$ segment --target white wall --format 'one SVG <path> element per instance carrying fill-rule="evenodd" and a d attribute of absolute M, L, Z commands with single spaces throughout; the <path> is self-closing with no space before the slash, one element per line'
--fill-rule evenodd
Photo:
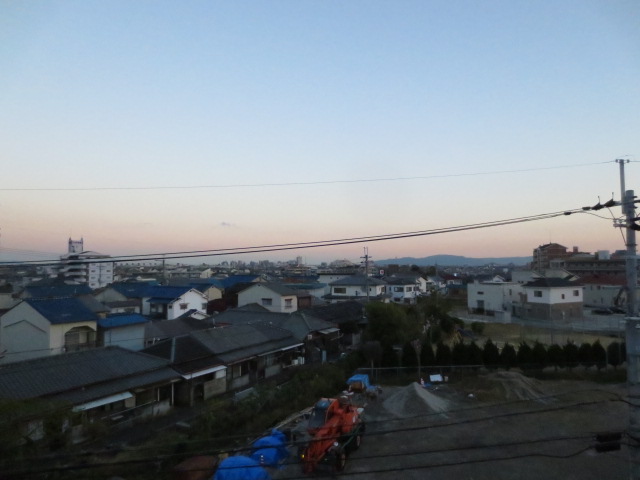
<path fill-rule="evenodd" d="M 520 295 L 524 290 L 520 284 L 513 282 L 501 282 L 497 283 L 487 282 L 475 282 L 467 285 L 467 294 L 468 308 L 471 310 L 478 308 L 478 301 L 484 301 L 484 307 L 485 311 L 501 312 L 502 311 L 510 311 L 513 304 L 520 302 Z"/>
<path fill-rule="evenodd" d="M 49 330 L 50 324 L 46 319 L 24 301 L 6 313 L 0 319 L 0 343 L 7 350 L 7 354 L 0 359 L 1 364 L 49 355 Z"/>
<path fill-rule="evenodd" d="M 571 287 L 559 287 L 549 288 L 527 287 L 525 289 L 527 296 L 528 303 L 553 304 L 572 303 L 583 302 L 583 286 L 573 286 Z M 534 292 L 541 292 L 541 296 L 537 297 Z M 577 291 L 577 295 L 573 293 Z"/>
<path fill-rule="evenodd" d="M 205 295 L 196 290 L 192 289 L 184 294 L 175 301 L 168 305 L 167 314 L 167 319 L 170 320 L 176 318 L 185 313 L 189 310 L 194 309 L 206 315 L 206 309 L 207 299 Z M 182 307 L 186 304 L 186 308 Z"/>
<path fill-rule="evenodd" d="M 289 295 L 283 296 L 261 284 L 256 284 L 249 287 L 238 294 L 238 307 L 244 306 L 250 304 L 255 303 L 262 306 L 272 312 L 281 313 L 291 313 L 297 311 L 297 297 L 294 295 Z"/>
<path fill-rule="evenodd" d="M 105 346 L 119 346 L 126 349 L 136 351 L 141 350 L 145 345 L 145 323 L 110 329 L 104 331 L 103 341 Z"/>

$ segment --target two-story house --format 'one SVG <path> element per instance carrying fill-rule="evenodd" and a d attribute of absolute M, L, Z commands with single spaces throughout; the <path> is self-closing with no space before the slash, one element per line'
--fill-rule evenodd
<path fill-rule="evenodd" d="M 141 314 L 155 318 L 159 318 L 171 320 L 176 318 L 191 310 L 195 310 L 201 314 L 206 315 L 208 301 L 205 295 L 199 291 L 191 287 L 169 286 L 151 286 L 146 292 L 146 296 L 143 300 L 142 305 L 143 310 Z"/>
<path fill-rule="evenodd" d="M 298 293 L 294 290 L 277 283 L 256 283 L 246 288 L 238 293 L 238 307 L 242 307 L 251 304 L 257 304 L 272 312 L 289 313 L 297 311 L 298 307 Z"/>
<path fill-rule="evenodd" d="M 97 322 L 100 317 L 90 309 L 79 298 L 63 298 L 37 299 L 33 298 L 23 301 L 4 314 L 0 319 L 0 342 L 5 350 L 0 362 L 5 363 L 27 359 L 58 354 L 76 350 L 96 347 Z"/>
<path fill-rule="evenodd" d="M 521 316 L 525 318 L 530 318 L 544 320 L 556 320 L 560 321 L 579 318 L 583 317 L 583 286 L 574 282 L 559 278 L 541 278 L 523 284 L 524 296 L 524 310 Z"/>
<path fill-rule="evenodd" d="M 387 284 L 382 280 L 376 278 L 363 275 L 354 275 L 334 281 L 329 284 L 331 290 L 329 294 L 324 296 L 324 299 L 332 303 L 343 301 L 363 299 L 364 298 L 388 303 L 390 296 L 387 292 Z"/>

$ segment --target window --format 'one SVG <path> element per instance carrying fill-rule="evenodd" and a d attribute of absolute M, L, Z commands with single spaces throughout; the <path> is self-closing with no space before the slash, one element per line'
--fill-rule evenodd
<path fill-rule="evenodd" d="M 542 291 L 534 291 L 534 297 L 542 297 Z"/>
<path fill-rule="evenodd" d="M 565 299 L 565 294 L 561 294 L 561 299 Z"/>
<path fill-rule="evenodd" d="M 405 289 L 406 292 L 410 292 L 412 291 L 412 287 L 406 287 L 406 291 Z"/>
<path fill-rule="evenodd" d="M 188 304 L 186 303 L 180 303 L 179 306 L 181 310 L 186 310 L 188 308 Z"/>
<path fill-rule="evenodd" d="M 403 288 L 401 287 L 394 287 L 394 292 L 402 292 L 403 290 Z"/>
<path fill-rule="evenodd" d="M 285 309 L 289 309 L 293 308 L 293 300 L 291 299 L 285 299 Z"/>
<path fill-rule="evenodd" d="M 202 310 L 206 310 L 207 308 L 207 303 L 202 303 L 202 307 L 201 308 Z"/>
<path fill-rule="evenodd" d="M 264 306 L 271 306 L 273 301 L 271 298 L 262 298 L 261 300 L 261 304 Z"/>
<path fill-rule="evenodd" d="M 484 292 L 482 291 L 478 291 L 477 294 L 480 295 L 484 295 Z"/>
<path fill-rule="evenodd" d="M 334 294 L 346 294 L 346 287 L 334 287 Z"/>
<path fill-rule="evenodd" d="M 579 290 L 574 290 L 573 292 L 573 296 L 579 296 Z"/>

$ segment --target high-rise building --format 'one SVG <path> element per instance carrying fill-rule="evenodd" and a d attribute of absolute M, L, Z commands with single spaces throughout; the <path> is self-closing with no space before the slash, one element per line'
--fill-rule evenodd
<path fill-rule="evenodd" d="M 73 240 L 69 237 L 68 248 L 68 253 L 60 257 L 61 263 L 59 273 L 64 279 L 66 284 L 88 284 L 90 288 L 95 289 L 103 287 L 113 282 L 114 274 L 114 263 L 107 260 L 110 256 L 96 252 L 84 250 L 83 239 L 77 240 Z"/>

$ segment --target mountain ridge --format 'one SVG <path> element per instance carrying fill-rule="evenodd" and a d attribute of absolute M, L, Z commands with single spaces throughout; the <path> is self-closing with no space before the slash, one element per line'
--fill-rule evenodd
<path fill-rule="evenodd" d="M 478 258 L 443 254 L 424 257 L 402 257 L 391 259 L 376 260 L 374 264 L 381 265 L 406 265 L 429 266 L 437 265 L 442 266 L 482 266 L 490 264 L 524 266 L 532 261 L 532 256 L 514 257 L 492 257 Z"/>

